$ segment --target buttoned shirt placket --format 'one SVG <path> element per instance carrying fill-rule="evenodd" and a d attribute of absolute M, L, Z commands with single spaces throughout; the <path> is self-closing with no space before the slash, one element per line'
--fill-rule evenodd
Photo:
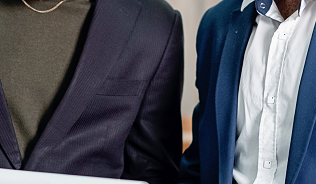
<path fill-rule="evenodd" d="M 259 145 L 258 166 L 258 170 L 257 177 L 254 183 L 260 183 L 264 184 L 268 183 L 272 183 L 273 178 L 277 168 L 277 157 L 276 153 L 277 151 L 276 144 L 278 144 L 277 140 L 278 126 L 284 122 L 279 122 L 279 104 L 278 97 L 280 96 L 281 78 L 283 75 L 283 73 L 285 58 L 289 41 L 296 27 L 297 20 L 300 18 L 291 17 L 281 24 L 273 35 L 269 51 L 266 71 L 264 89 L 263 103 L 263 107 L 259 131 Z"/>
<path fill-rule="evenodd" d="M 295 12 L 285 20 L 281 16 L 275 3 L 269 0 L 256 0 L 256 7 L 259 14 L 256 19 L 256 22 L 249 40 L 245 54 L 239 88 L 238 100 L 237 131 L 237 138 L 235 154 L 235 162 L 233 171 L 235 180 L 241 184 L 275 184 L 284 183 L 286 175 L 293 123 L 298 91 L 311 36 L 315 22 L 316 13 L 316 2 L 309 0 L 302 0 L 299 10 Z M 251 1 L 245 0 L 242 6 L 241 10 L 247 6 Z"/>

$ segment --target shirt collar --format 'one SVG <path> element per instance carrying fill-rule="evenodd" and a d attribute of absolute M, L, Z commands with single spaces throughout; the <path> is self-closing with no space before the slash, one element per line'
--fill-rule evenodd
<path fill-rule="evenodd" d="M 251 3 L 254 1 L 255 1 L 255 6 L 258 12 L 264 15 L 268 12 L 272 4 L 273 0 L 243 0 L 241 8 L 241 12 Z M 299 8 L 299 10 L 298 14 L 300 15 L 301 13 L 305 8 L 308 3 L 309 2 L 313 0 L 301 0 Z"/>

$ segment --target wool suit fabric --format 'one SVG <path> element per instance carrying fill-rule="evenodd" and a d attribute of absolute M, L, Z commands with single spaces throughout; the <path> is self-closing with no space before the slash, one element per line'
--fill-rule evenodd
<path fill-rule="evenodd" d="M 92 18 L 78 63 L 73 70 L 73 75 L 66 91 L 48 123 L 42 131 L 38 131 L 36 143 L 27 157 L 22 161 L 6 102 L 4 92 L 0 89 L 0 167 L 5 168 L 82 175 L 143 180 L 153 183 L 175 183 L 182 150 L 182 140 L 180 106 L 183 75 L 183 38 L 182 21 L 179 12 L 174 10 L 164 0 L 96 0 Z"/>

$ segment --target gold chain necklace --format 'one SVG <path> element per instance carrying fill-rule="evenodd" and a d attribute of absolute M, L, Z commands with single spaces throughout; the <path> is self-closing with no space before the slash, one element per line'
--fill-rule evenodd
<path fill-rule="evenodd" d="M 53 11 L 58 8 L 61 4 L 67 1 L 68 0 L 61 0 L 60 2 L 50 9 L 46 10 L 38 10 L 34 8 L 30 5 L 24 0 L 21 1 L 29 8 L 36 12 L 41 13 L 48 13 Z"/>

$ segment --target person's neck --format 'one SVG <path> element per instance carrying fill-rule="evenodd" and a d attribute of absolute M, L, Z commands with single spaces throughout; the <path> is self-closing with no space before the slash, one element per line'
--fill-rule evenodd
<path fill-rule="evenodd" d="M 290 16 L 297 10 L 298 10 L 300 2 L 300 0 L 274 0 L 280 12 L 284 19 L 284 20 L 286 19 Z"/>

